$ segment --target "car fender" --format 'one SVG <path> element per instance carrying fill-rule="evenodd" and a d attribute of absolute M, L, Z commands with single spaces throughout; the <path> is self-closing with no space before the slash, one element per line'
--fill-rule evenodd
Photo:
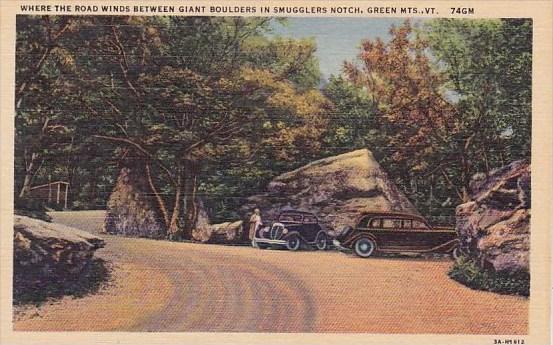
<path fill-rule="evenodd" d="M 296 235 L 304 242 L 307 242 L 303 236 L 297 231 L 290 231 L 290 232 L 283 236 L 282 239 L 282 240 L 286 240 L 291 237 L 291 236 Z"/>
<path fill-rule="evenodd" d="M 324 233 L 327 237 L 328 238 L 330 237 L 327 231 L 322 229 L 318 231 L 315 236 L 315 240 L 319 235 L 320 233 Z"/>
<path fill-rule="evenodd" d="M 358 233 L 354 235 L 345 241 L 344 242 L 342 245 L 346 247 L 351 247 L 354 242 L 361 238 L 365 237 L 370 239 L 374 241 L 377 245 L 378 248 L 378 242 L 377 244 L 376 238 L 373 234 L 369 233 L 362 232 L 358 232 Z"/>

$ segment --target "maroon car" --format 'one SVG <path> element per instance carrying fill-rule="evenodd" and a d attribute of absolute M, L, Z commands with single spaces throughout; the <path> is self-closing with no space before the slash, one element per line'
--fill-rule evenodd
<path fill-rule="evenodd" d="M 358 256 L 366 258 L 378 252 L 385 253 L 397 253 L 404 252 L 425 253 L 429 252 L 450 253 L 454 251 L 458 244 L 457 232 L 452 228 L 431 227 L 425 219 L 419 216 L 401 213 L 379 212 L 365 214 L 359 218 L 354 228 L 350 227 L 345 228 L 333 241 L 334 245 L 341 249 L 353 250 Z"/>

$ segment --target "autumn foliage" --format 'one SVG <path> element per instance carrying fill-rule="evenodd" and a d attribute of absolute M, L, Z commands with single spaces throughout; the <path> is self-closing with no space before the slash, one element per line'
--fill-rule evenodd
<path fill-rule="evenodd" d="M 316 159 L 368 147 L 384 168 L 423 213 L 445 223 L 456 203 L 466 200 L 471 176 L 529 155 L 531 87 L 531 22 L 520 20 L 433 20 L 414 25 L 408 21 L 390 29 L 389 38 L 362 41 L 357 60 L 345 62 L 342 74 L 321 81 L 314 40 L 276 37 L 270 31 L 281 19 L 228 17 L 20 16 L 17 25 L 15 172 L 17 204 L 26 207 L 31 186 L 56 178 L 70 181 L 72 207 L 84 209 L 105 207 L 115 185 L 130 168 L 140 179 L 140 189 L 146 189 L 145 209 L 155 213 L 164 237 L 189 238 L 198 216 L 200 201 L 214 221 L 235 220 L 242 202 L 276 176 Z M 119 191 L 135 190 L 121 185 Z"/>

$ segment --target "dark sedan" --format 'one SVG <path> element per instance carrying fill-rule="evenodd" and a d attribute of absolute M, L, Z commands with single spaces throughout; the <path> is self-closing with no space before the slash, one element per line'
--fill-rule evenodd
<path fill-rule="evenodd" d="M 376 212 L 374 213 L 367 213 L 360 217 L 354 228 L 350 227 L 343 230 L 334 240 L 334 244 L 337 248 L 352 250 L 360 257 L 368 257 L 378 252 L 385 253 L 397 253 L 404 252 L 425 253 L 429 252 L 450 253 L 457 247 L 458 241 L 456 232 L 453 228 L 431 227 L 423 217 L 401 213 Z"/>
<path fill-rule="evenodd" d="M 270 247 L 284 247 L 293 251 L 298 250 L 302 245 L 308 245 L 320 250 L 324 250 L 328 248 L 329 240 L 328 234 L 320 225 L 316 216 L 310 212 L 296 211 L 285 211 L 280 214 L 277 220 L 268 226 L 261 226 L 256 232 L 251 244 L 257 248 L 264 249 Z"/>

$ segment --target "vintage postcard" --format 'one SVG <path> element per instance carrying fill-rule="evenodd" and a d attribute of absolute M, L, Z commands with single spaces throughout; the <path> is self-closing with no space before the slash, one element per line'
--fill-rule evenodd
<path fill-rule="evenodd" d="M 545 345 L 550 343 L 552 167 L 552 4 L 549 0 L 520 3 L 513 1 L 367 1 L 363 2 L 281 1 L 4 1 L 1 3 L 1 208 L 1 344 L 476 344 Z"/>

